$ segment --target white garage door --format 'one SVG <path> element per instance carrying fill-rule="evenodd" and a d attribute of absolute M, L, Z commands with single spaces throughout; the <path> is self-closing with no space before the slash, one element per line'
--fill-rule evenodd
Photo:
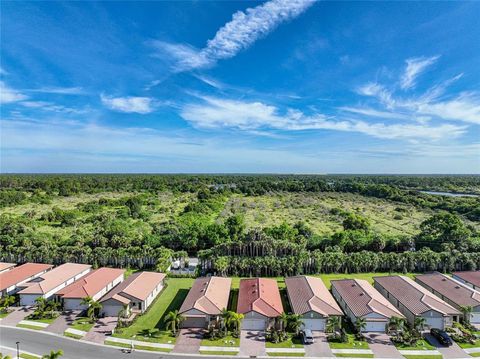
<path fill-rule="evenodd" d="M 31 295 L 23 294 L 25 295 L 20 295 L 20 305 L 23 306 L 31 306 L 35 305 L 35 300 L 40 296 L 36 295 Z"/>
<path fill-rule="evenodd" d="M 114 317 L 118 316 L 119 313 L 122 309 L 123 311 L 123 306 L 119 305 L 104 305 L 102 309 L 102 312 L 104 316 L 110 317 Z"/>
<path fill-rule="evenodd" d="M 371 321 L 367 321 L 366 324 L 366 326 L 364 330 L 366 332 L 385 332 L 386 327 L 386 323 L 384 322 Z"/>
<path fill-rule="evenodd" d="M 471 323 L 476 323 L 476 324 L 480 323 L 480 313 L 478 312 L 476 312 L 471 314 Z"/>
<path fill-rule="evenodd" d="M 445 329 L 444 328 L 444 321 L 442 317 L 427 317 L 426 320 L 425 325 L 429 328 Z"/>
<path fill-rule="evenodd" d="M 265 330 L 266 324 L 264 320 L 260 319 L 244 319 L 241 326 L 242 330 Z"/>
<path fill-rule="evenodd" d="M 325 324 L 326 320 L 324 319 L 303 319 L 303 324 L 302 329 L 308 329 L 313 330 L 324 331 L 325 329 Z"/>

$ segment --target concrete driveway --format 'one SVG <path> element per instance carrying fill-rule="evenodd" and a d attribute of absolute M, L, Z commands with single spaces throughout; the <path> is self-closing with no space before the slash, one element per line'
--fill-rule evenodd
<path fill-rule="evenodd" d="M 324 332 L 316 331 L 312 332 L 315 342 L 312 344 L 307 344 L 304 346 L 305 352 L 305 357 L 333 357 L 332 352 L 327 340 L 327 336 Z"/>
<path fill-rule="evenodd" d="M 33 308 L 23 307 L 15 307 L 13 312 L 12 312 L 7 316 L 0 321 L 0 324 L 10 326 L 15 326 L 22 320 L 27 316 L 33 312 Z"/>
<path fill-rule="evenodd" d="M 454 342 L 453 341 L 453 345 L 448 347 L 444 346 L 437 341 L 431 334 L 427 333 L 426 335 L 425 333 L 425 339 L 432 345 L 442 354 L 444 359 L 457 358 L 469 358 L 470 356 L 461 348 Z"/>
<path fill-rule="evenodd" d="M 117 324 L 118 317 L 105 317 L 98 320 L 91 329 L 84 337 L 83 340 L 89 341 L 102 344 L 110 333 L 114 330 Z"/>
<path fill-rule="evenodd" d="M 80 311 L 71 311 L 67 312 L 61 313 L 57 319 L 47 327 L 46 326 L 45 331 L 57 334 L 61 334 L 62 335 L 69 326 L 76 318 L 80 313 Z"/>
<path fill-rule="evenodd" d="M 172 352 L 176 353 L 180 353 L 199 354 L 199 350 L 201 342 L 205 333 L 205 330 L 200 328 L 184 328 L 186 329 L 181 329 L 178 335 L 175 346 Z"/>
<path fill-rule="evenodd" d="M 261 331 L 242 330 L 240 340 L 240 349 L 239 356 L 266 356 L 265 337 L 265 332 Z"/>
<path fill-rule="evenodd" d="M 391 341 L 389 336 L 384 333 L 364 333 L 370 348 L 372 350 L 375 357 L 388 358 L 402 358 L 402 356 L 398 350 Z"/>

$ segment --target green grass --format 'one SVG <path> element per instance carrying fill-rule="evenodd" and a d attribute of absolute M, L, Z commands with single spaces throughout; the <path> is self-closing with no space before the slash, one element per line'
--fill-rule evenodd
<path fill-rule="evenodd" d="M 221 351 L 204 351 L 200 350 L 199 352 L 200 354 L 209 355 L 219 355 L 230 356 L 234 356 L 238 355 L 238 352 L 233 352 L 225 351 L 227 352 Z"/>
<path fill-rule="evenodd" d="M 20 353 L 20 358 L 25 359 L 37 359 L 41 357 L 39 354 L 38 356 L 25 353 Z"/>
<path fill-rule="evenodd" d="M 476 340 L 475 343 L 471 344 L 472 343 L 457 343 L 460 347 L 465 349 L 468 348 L 475 348 L 480 347 L 480 339 L 478 340 Z"/>
<path fill-rule="evenodd" d="M 188 278 L 168 278 L 167 285 L 150 307 L 147 312 L 137 318 L 133 324 L 116 332 L 114 336 L 123 338 L 162 343 L 175 343 L 176 338 L 171 335 L 171 332 L 166 330 L 165 317 L 169 312 L 180 308 L 181 305 L 193 283 L 194 279 Z M 151 329 L 157 329 L 153 336 L 150 337 L 142 335 L 142 331 Z"/>
<path fill-rule="evenodd" d="M 423 339 L 420 340 L 418 340 L 415 346 L 411 346 L 403 344 L 395 343 L 394 343 L 398 350 L 435 350 L 436 348 Z"/>
<path fill-rule="evenodd" d="M 50 324 L 54 322 L 58 317 L 52 318 L 48 318 L 32 319 L 27 316 L 25 319 L 26 320 L 30 321 L 43 323 Z"/>
<path fill-rule="evenodd" d="M 354 335 L 352 334 L 347 334 L 348 338 L 348 342 L 345 343 L 341 342 L 337 342 L 329 341 L 329 346 L 333 349 L 369 349 L 368 344 L 366 341 L 360 341 L 356 340 Z"/>
<path fill-rule="evenodd" d="M 470 353 L 469 355 L 473 357 L 480 357 L 480 352 L 475 352 L 477 353 Z"/>
<path fill-rule="evenodd" d="M 282 353 L 278 352 L 280 353 L 267 353 L 267 356 L 278 357 L 304 357 L 305 355 L 305 353 Z"/>
<path fill-rule="evenodd" d="M 10 314 L 9 312 L 0 312 L 0 319 L 4 318 Z"/>
<path fill-rule="evenodd" d="M 240 339 L 239 338 L 235 338 L 230 335 L 229 335 L 224 338 L 218 339 L 213 340 L 206 338 L 201 341 L 201 346 L 209 346 L 228 347 L 239 347 L 240 343 Z M 230 342 L 234 342 L 231 345 Z"/>
<path fill-rule="evenodd" d="M 36 330 L 41 330 L 45 328 L 30 325 L 26 324 L 17 324 L 16 327 L 31 329 Z"/>
<path fill-rule="evenodd" d="M 134 345 L 134 349 L 143 350 L 153 351 L 158 352 L 168 352 L 172 351 L 170 349 L 158 348 L 140 345 Z M 131 349 L 131 344 L 112 342 L 114 341 L 105 340 L 104 343 L 106 345 L 114 346 Z"/>
<path fill-rule="evenodd" d="M 375 356 L 372 354 L 355 354 L 339 353 L 335 353 L 337 354 L 333 354 L 337 357 L 347 357 L 364 358 L 372 358 Z"/>
<path fill-rule="evenodd" d="M 83 336 L 74 334 L 73 333 L 65 332 L 64 331 L 64 336 L 75 339 L 79 339 L 83 338 Z"/>
<path fill-rule="evenodd" d="M 443 356 L 441 355 L 402 355 L 407 359 L 443 359 Z"/>
<path fill-rule="evenodd" d="M 80 317 L 76 319 L 75 319 L 71 325 L 70 324 L 70 328 L 80 330 L 86 332 L 87 332 L 93 327 L 94 323 L 91 323 L 89 319 L 89 318 L 84 317 Z"/>
<path fill-rule="evenodd" d="M 277 343 L 273 343 L 268 341 L 266 343 L 266 348 L 303 348 L 303 346 L 302 342 L 300 338 L 295 338 L 289 337 L 288 339 L 282 342 Z"/>

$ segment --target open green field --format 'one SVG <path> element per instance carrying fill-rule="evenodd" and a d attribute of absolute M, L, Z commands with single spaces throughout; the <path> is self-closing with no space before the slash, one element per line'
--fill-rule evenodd
<path fill-rule="evenodd" d="M 192 285 L 194 280 L 190 278 L 168 278 L 167 285 L 145 314 L 139 316 L 131 326 L 121 329 L 114 334 L 114 336 L 125 338 L 162 343 L 174 343 L 176 338 L 171 335 L 170 331 L 166 331 L 165 320 L 165 316 L 171 311 L 179 309 Z M 145 335 L 147 330 L 158 329 L 151 335 Z"/>

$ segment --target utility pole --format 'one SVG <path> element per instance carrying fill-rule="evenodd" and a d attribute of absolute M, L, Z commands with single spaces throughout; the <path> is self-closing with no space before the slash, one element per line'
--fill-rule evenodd
<path fill-rule="evenodd" d="M 21 343 L 18 341 L 16 342 L 17 354 L 17 359 L 20 359 L 19 344 Z"/>

